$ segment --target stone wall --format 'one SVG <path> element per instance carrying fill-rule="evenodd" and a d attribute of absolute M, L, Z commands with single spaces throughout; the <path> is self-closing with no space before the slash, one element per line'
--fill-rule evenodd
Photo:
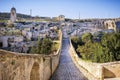
<path fill-rule="evenodd" d="M 62 38 L 62 34 L 61 33 L 60 40 L 60 45 L 58 51 L 57 50 L 56 54 L 48 55 L 30 54 L 16 53 L 3 50 L 0 50 L 0 80 L 49 80 L 51 76 L 55 70 L 59 63 L 59 59 L 61 51 Z"/>
<path fill-rule="evenodd" d="M 75 64 L 79 69 L 81 71 L 82 71 L 85 76 L 90 80 L 103 80 L 105 78 L 111 78 L 120 77 L 120 72 L 119 74 L 120 70 L 120 62 L 116 62 L 106 63 L 94 63 L 85 61 L 79 58 L 75 50 L 74 49 L 73 45 L 72 44 L 70 39 L 70 54 L 72 59 Z"/>
<path fill-rule="evenodd" d="M 104 69 L 103 74 L 106 79 L 107 78 L 116 78 L 114 77 L 119 78 L 120 78 L 120 61 L 116 62 L 113 62 L 100 64 L 103 66 L 103 71 Z"/>

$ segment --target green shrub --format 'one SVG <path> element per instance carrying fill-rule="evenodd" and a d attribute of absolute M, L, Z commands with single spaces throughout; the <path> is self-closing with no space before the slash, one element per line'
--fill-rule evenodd
<path fill-rule="evenodd" d="M 92 41 L 87 40 L 89 39 L 91 40 L 90 36 L 89 38 L 82 37 L 85 42 L 85 43 L 86 44 L 82 45 L 77 44 L 78 46 L 76 51 L 79 53 L 80 53 L 82 59 L 87 60 L 89 60 L 93 62 L 97 62 L 101 63 L 106 62 L 119 61 L 120 59 L 120 33 L 111 33 L 107 34 L 104 34 L 102 38 L 100 43 Z M 81 41 L 80 38 L 79 40 Z M 78 40 L 77 42 L 79 42 Z"/>
<path fill-rule="evenodd" d="M 81 40 L 82 38 L 82 41 L 86 43 L 87 42 L 89 41 L 90 43 L 92 41 L 93 35 L 90 33 L 85 33 L 84 35 L 83 33 Z"/>
<path fill-rule="evenodd" d="M 77 37 L 73 36 L 75 37 L 71 37 L 71 41 L 72 43 L 75 48 L 76 50 L 78 46 L 79 45 L 83 45 L 85 43 L 83 43 L 81 38 Z"/>
<path fill-rule="evenodd" d="M 38 40 L 37 45 L 31 48 L 30 53 L 44 54 L 50 54 L 52 49 L 52 44 L 53 44 L 51 40 L 52 39 L 46 38 L 42 39 L 44 40 Z"/>
<path fill-rule="evenodd" d="M 111 59 L 109 60 L 113 61 L 120 60 L 120 33 L 116 33 L 112 34 L 105 34 L 102 38 L 101 44 L 103 47 L 105 54 L 109 54 L 110 57 L 111 55 Z"/>
<path fill-rule="evenodd" d="M 59 43 L 54 42 L 52 45 L 52 49 L 51 50 L 52 52 L 56 52 L 57 51 L 59 47 Z"/>

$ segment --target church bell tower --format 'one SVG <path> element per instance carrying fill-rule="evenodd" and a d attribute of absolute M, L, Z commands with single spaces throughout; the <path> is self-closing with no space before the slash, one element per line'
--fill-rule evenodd
<path fill-rule="evenodd" d="M 10 18 L 10 20 L 13 24 L 16 20 L 16 10 L 13 6 L 11 9 Z"/>

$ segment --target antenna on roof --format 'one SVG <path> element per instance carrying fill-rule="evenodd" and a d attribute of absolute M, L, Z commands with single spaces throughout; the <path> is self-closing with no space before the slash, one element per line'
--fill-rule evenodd
<path fill-rule="evenodd" d="M 80 19 L 80 11 L 79 13 L 79 21 Z"/>
<path fill-rule="evenodd" d="M 32 18 L 32 9 L 30 9 L 30 15 Z"/>

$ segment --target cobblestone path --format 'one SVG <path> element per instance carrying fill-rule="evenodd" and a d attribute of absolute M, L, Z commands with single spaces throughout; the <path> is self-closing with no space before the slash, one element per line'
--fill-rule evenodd
<path fill-rule="evenodd" d="M 69 39 L 63 39 L 62 49 L 60 58 L 60 62 L 57 69 L 56 70 L 54 74 L 51 79 L 52 80 L 86 80 L 84 76 L 78 69 L 74 64 L 75 63 L 73 63 L 68 50 L 69 50 Z"/>

